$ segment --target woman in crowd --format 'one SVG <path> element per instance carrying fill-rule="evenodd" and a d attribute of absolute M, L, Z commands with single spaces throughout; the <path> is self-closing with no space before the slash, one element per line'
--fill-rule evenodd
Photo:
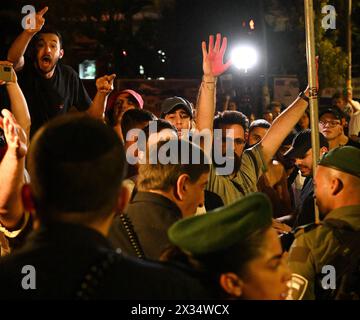
<path fill-rule="evenodd" d="M 168 232 L 169 238 L 176 247 L 170 249 L 164 253 L 162 260 L 175 262 L 180 265 L 188 267 L 207 284 L 217 298 L 256 300 L 277 300 L 286 299 L 289 290 L 288 285 L 291 275 L 286 262 L 277 233 L 271 226 L 272 222 L 272 216 L 271 203 L 265 195 L 260 193 L 253 193 L 230 205 L 216 210 L 210 213 L 181 220 L 173 225 Z"/>
<path fill-rule="evenodd" d="M 109 97 L 109 101 L 105 112 L 106 120 L 109 125 L 112 126 L 122 140 L 123 140 L 123 136 L 121 128 L 121 120 L 123 115 L 127 110 L 134 109 L 143 109 L 144 102 L 140 94 L 139 94 L 133 90 L 127 89 L 118 93 L 114 93 Z"/>

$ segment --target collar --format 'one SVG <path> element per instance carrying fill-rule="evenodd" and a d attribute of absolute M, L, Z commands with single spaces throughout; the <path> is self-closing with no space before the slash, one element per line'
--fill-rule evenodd
<path fill-rule="evenodd" d="M 81 246 L 82 248 L 89 247 L 100 247 L 111 248 L 111 246 L 107 239 L 99 232 L 89 227 L 83 225 L 61 222 L 52 222 L 41 226 L 40 228 L 32 233 L 29 238 L 29 242 L 42 243 L 51 243 L 57 245 L 69 247 L 74 247 Z"/>
<path fill-rule="evenodd" d="M 353 205 L 351 206 L 347 206 L 335 209 L 330 212 L 325 216 L 324 221 L 332 219 L 337 220 L 341 220 L 346 222 L 355 229 L 359 229 L 360 223 L 360 205 Z"/>
<path fill-rule="evenodd" d="M 132 199 L 132 203 L 143 202 L 149 202 L 158 205 L 162 207 L 165 207 L 172 211 L 175 215 L 181 218 L 182 214 L 180 208 L 172 201 L 166 197 L 162 195 L 152 192 L 139 192 L 141 191 L 137 192 L 133 200 Z"/>

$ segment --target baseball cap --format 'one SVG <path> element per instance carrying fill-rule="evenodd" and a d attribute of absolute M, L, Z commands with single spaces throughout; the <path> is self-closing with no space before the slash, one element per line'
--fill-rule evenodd
<path fill-rule="evenodd" d="M 311 137 L 311 129 L 307 129 L 300 132 L 296 135 L 292 142 L 292 147 L 283 155 L 289 158 L 293 158 L 291 159 L 299 158 L 303 157 L 310 148 L 312 148 Z M 329 147 L 328 143 L 325 137 L 320 133 L 319 134 L 319 142 L 320 148 L 323 147 Z"/>
<path fill-rule="evenodd" d="M 164 118 L 165 116 L 176 108 L 184 108 L 184 110 L 188 113 L 191 118 L 193 117 L 193 109 L 191 103 L 186 99 L 181 97 L 176 96 L 172 97 L 171 97 L 164 100 L 161 106 L 161 118 Z"/>
<path fill-rule="evenodd" d="M 319 118 L 323 115 L 327 113 L 330 113 L 336 117 L 336 119 L 341 120 L 346 116 L 344 114 L 338 107 L 334 106 L 332 107 L 325 107 L 319 108 Z"/>
<path fill-rule="evenodd" d="M 130 89 L 126 89 L 126 90 L 121 91 L 119 95 L 123 93 L 127 93 L 134 97 L 137 102 L 138 102 L 139 106 L 140 110 L 141 108 L 142 110 L 144 103 L 143 99 L 140 94 L 135 91 Z"/>

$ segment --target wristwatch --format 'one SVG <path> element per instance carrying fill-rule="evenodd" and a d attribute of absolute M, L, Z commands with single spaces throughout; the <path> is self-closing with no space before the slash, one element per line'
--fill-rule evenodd
<path fill-rule="evenodd" d="M 309 97 L 307 97 L 304 91 L 303 91 L 299 93 L 298 97 L 304 100 L 308 103 L 309 103 Z"/>

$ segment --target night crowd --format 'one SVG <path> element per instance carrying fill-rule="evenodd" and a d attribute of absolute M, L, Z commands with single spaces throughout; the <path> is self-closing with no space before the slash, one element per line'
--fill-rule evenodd
<path fill-rule="evenodd" d="M 313 173 L 313 156 L 309 106 L 309 86 L 288 107 L 273 101 L 261 115 L 240 108 L 229 96 L 218 97 L 216 80 L 231 66 L 231 61 L 223 62 L 228 40 L 219 34 L 202 43 L 203 74 L 196 102 L 175 95 L 164 100 L 158 116 L 148 111 L 141 94 L 129 88 L 114 92 L 115 74 L 102 76 L 96 80 L 97 94 L 91 100 L 76 71 L 61 62 L 64 52 L 61 34 L 45 24 L 46 7 L 37 13 L 35 29 L 24 29 L 8 50 L 7 60 L 0 64 L 11 69 L 11 81 L 0 80 L 2 94 L 0 124 L 0 299 L 243 299 L 247 300 L 360 299 L 360 105 L 349 92 L 334 95 L 332 102 L 318 109 L 319 149 L 317 170 Z M 315 197 L 321 221 L 316 221 Z M 196 136 L 205 132 L 203 140 Z"/>

